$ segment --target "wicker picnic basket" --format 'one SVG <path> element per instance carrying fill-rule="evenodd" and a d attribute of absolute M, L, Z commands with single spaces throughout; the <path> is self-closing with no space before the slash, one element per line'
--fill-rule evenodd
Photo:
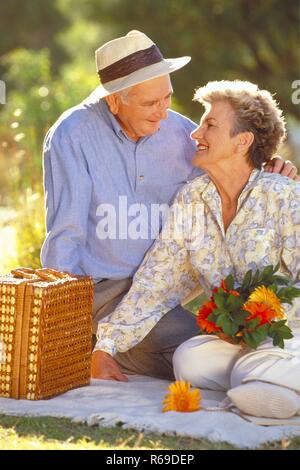
<path fill-rule="evenodd" d="M 6 397 L 35 400 L 44 399 L 64 392 L 70 389 L 89 384 L 91 357 L 93 285 L 92 278 L 72 275 L 50 269 L 43 269 L 33 270 L 29 268 L 19 268 L 6 275 L 0 277 L 0 396 Z"/>

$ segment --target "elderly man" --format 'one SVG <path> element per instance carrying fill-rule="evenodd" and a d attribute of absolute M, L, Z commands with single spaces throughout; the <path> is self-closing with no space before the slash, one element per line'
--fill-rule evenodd
<path fill-rule="evenodd" d="M 180 306 L 172 309 L 157 323 L 143 341 L 125 353 L 116 351 L 113 335 L 108 338 L 101 334 L 101 321 L 111 313 L 130 288 L 134 274 L 161 227 L 161 214 L 183 184 L 202 173 L 190 165 L 196 148 L 189 135 L 197 125 L 187 118 L 168 109 L 173 91 L 169 75 L 187 64 L 191 58 L 164 59 L 158 47 L 142 32 L 132 31 L 125 36 L 106 43 L 96 51 L 96 62 L 101 84 L 84 102 L 64 113 L 47 134 L 44 146 L 44 177 L 47 212 L 47 234 L 41 253 L 42 265 L 79 274 L 91 275 L 95 281 L 93 329 L 100 334 L 92 356 L 92 375 L 97 378 L 127 381 L 126 372 L 173 379 L 172 356 L 178 345 L 198 333 L 193 316 Z M 296 169 L 278 158 L 272 170 L 295 178 Z M 127 334 L 134 334 L 134 325 Z"/>

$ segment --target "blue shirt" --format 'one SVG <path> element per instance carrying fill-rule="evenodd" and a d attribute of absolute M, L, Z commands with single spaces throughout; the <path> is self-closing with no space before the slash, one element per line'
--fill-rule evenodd
<path fill-rule="evenodd" d="M 191 160 L 195 152 L 195 146 L 189 135 L 196 125 L 190 119 L 170 110 L 167 119 L 162 121 L 160 130 L 153 135 L 141 138 L 136 142 L 130 139 L 123 131 L 115 117 L 110 112 L 104 100 L 94 100 L 90 97 L 78 105 L 65 112 L 47 133 L 44 144 L 44 178 L 47 234 L 41 252 L 41 259 L 44 266 L 79 274 L 91 275 L 96 281 L 104 278 L 119 279 L 130 277 L 134 274 L 157 235 L 161 227 L 161 218 L 151 217 L 151 209 L 156 216 L 161 204 L 170 204 L 173 198 L 182 185 L 200 174 L 200 170 L 191 168 Z"/>

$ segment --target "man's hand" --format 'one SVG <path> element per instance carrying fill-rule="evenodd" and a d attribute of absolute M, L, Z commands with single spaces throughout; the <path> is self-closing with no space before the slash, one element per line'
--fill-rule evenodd
<path fill-rule="evenodd" d="M 112 380 L 128 382 L 128 378 L 122 373 L 118 365 L 111 355 L 105 352 L 100 350 L 95 350 L 92 354 L 91 377 L 97 379 Z"/>
<path fill-rule="evenodd" d="M 291 161 L 287 160 L 285 161 L 281 156 L 277 155 L 275 155 L 268 164 L 264 167 L 265 171 L 272 173 L 278 173 L 282 175 L 282 176 L 286 176 L 296 181 L 300 181 L 300 177 L 297 174 L 297 169 L 296 167 Z"/>

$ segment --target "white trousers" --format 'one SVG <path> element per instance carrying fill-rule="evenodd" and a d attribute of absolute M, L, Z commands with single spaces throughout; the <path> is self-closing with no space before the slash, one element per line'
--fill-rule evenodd
<path fill-rule="evenodd" d="M 266 340 L 255 350 L 248 348 L 244 349 L 240 346 L 228 343 L 215 336 L 207 335 L 202 335 L 194 337 L 181 344 L 176 350 L 173 357 L 174 374 L 177 380 L 189 381 L 195 387 L 219 391 L 226 391 L 250 381 L 261 381 L 289 388 L 300 393 L 300 332 L 294 333 L 294 338 L 285 342 L 285 349 L 274 347 L 271 340 Z"/>

